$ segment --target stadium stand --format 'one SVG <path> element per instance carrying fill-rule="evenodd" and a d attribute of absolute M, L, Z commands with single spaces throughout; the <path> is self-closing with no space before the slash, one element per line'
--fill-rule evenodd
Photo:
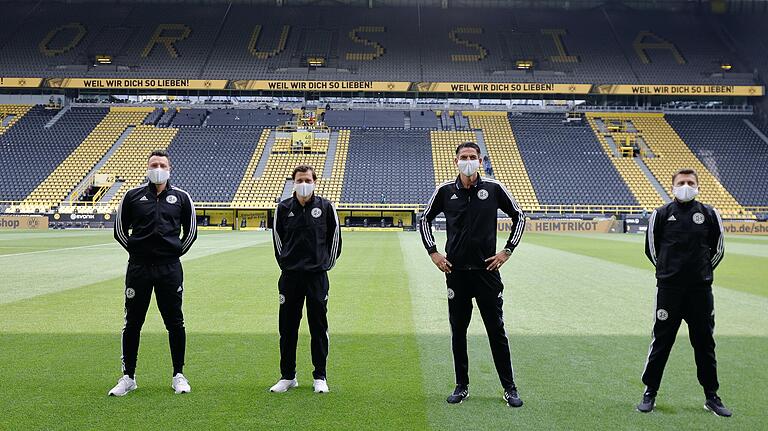
<path fill-rule="evenodd" d="M 245 109 L 126 107 L 97 108 L 74 106 L 57 118 L 58 110 L 35 106 L 5 106 L 0 109 L 7 117 L 0 141 L 6 163 L 0 164 L 0 201 L 18 203 L 4 211 L 43 212 L 66 206 L 87 179 L 96 174 L 107 174 L 117 180 L 114 190 L 94 205 L 98 212 L 112 212 L 125 192 L 144 181 L 146 157 L 152 149 L 169 149 L 173 158 L 173 183 L 188 191 L 203 206 L 245 208 L 269 208 L 289 190 L 291 169 L 300 162 L 315 166 L 318 177 L 318 193 L 345 206 L 424 205 L 435 185 L 455 177 L 454 150 L 460 142 L 477 141 L 490 155 L 495 177 L 506 185 L 527 212 L 554 211 L 567 207 L 653 209 L 668 199 L 670 174 L 681 167 L 694 167 L 701 175 L 703 201 L 714 205 L 727 217 L 753 217 L 746 208 L 768 205 L 766 191 L 754 185 L 755 178 L 766 177 L 768 145 L 760 135 L 765 133 L 753 115 L 737 115 L 587 112 L 580 121 L 568 121 L 562 113 L 520 113 L 469 111 L 424 111 L 424 128 L 414 127 L 413 117 L 422 111 L 330 110 L 324 116 L 351 128 L 334 127 L 297 150 L 285 129 L 262 126 L 294 118 L 289 111 Z M 410 163 L 408 180 L 391 174 L 392 163 Z M 637 142 L 637 152 L 622 154 L 624 140 Z M 16 166 L 27 165 L 26 175 L 19 177 Z"/>
<path fill-rule="evenodd" d="M 43 210 L 60 205 L 67 197 L 90 172 L 96 164 L 115 144 L 129 126 L 142 124 L 148 112 L 152 112 L 152 108 L 112 107 L 104 118 L 69 156 L 61 162 L 45 180 L 22 201 L 21 206 Z"/>
<path fill-rule="evenodd" d="M 689 84 L 706 82 L 711 83 L 749 84 L 755 82 L 749 67 L 739 63 L 735 57 L 719 38 L 710 24 L 705 20 L 692 14 L 672 14 L 661 12 L 650 12 L 639 14 L 624 12 L 607 12 L 620 44 L 627 49 L 627 58 L 639 82 L 645 82 L 661 84 Z M 729 62 L 733 68 L 726 74 L 719 66 L 725 61 Z"/>
<path fill-rule="evenodd" d="M 9 129 L 25 115 L 33 107 L 30 105 L 0 105 L 0 135 L 4 134 Z"/>
<path fill-rule="evenodd" d="M 228 202 L 232 201 L 247 167 L 251 155 L 255 150 L 262 132 L 259 128 L 250 130 L 195 128 L 188 127 L 179 129 L 167 149 L 172 158 L 173 173 L 172 182 L 192 195 L 198 204 Z"/>
<path fill-rule="evenodd" d="M 268 198 L 262 199 L 258 186 L 256 171 L 260 161 L 264 155 L 264 151 L 270 136 L 274 131 L 270 129 L 263 129 L 259 137 L 255 148 L 248 163 L 235 193 L 232 203 L 233 207 L 238 208 L 242 208 L 255 205 L 262 200 L 269 201 Z"/>
<path fill-rule="evenodd" d="M 729 115 L 707 116 L 683 115 L 666 115 L 666 120 L 712 174 L 738 201 L 741 205 L 750 206 L 765 205 L 768 200 L 768 189 L 760 184 L 765 184 L 765 180 L 768 176 L 768 144 L 762 131 L 762 137 L 752 128 L 749 117 Z"/>
<path fill-rule="evenodd" d="M 431 111 L 410 111 L 409 116 L 410 124 L 410 128 L 429 129 L 437 129 L 441 127 L 440 119 L 435 112 Z"/>
<path fill-rule="evenodd" d="M 654 157 L 646 157 L 642 160 L 647 166 L 660 184 L 669 189 L 673 173 L 682 167 L 694 168 L 699 173 L 700 191 L 699 199 L 703 202 L 712 205 L 721 211 L 725 217 L 747 217 L 751 216 L 696 156 L 665 119 L 663 113 L 629 113 L 625 114 L 611 113 L 612 118 L 621 118 L 629 120 L 653 153 Z"/>
<path fill-rule="evenodd" d="M 328 127 L 337 128 L 363 128 L 365 125 L 365 111 L 349 110 L 346 111 L 333 110 L 325 112 L 324 119 L 325 122 Z"/>
<path fill-rule="evenodd" d="M 109 201 L 101 202 L 107 206 L 98 208 L 99 211 L 110 213 L 116 209 L 125 192 L 145 182 L 146 176 L 148 155 L 155 149 L 167 149 L 179 130 L 175 128 L 161 128 L 145 125 L 138 125 L 98 172 L 104 174 L 113 175 L 122 184 Z"/>
<path fill-rule="evenodd" d="M 540 211 L 541 207 L 517 144 L 516 140 L 505 112 L 464 112 L 463 114 L 468 117 L 471 127 L 482 130 L 486 148 L 493 164 L 495 172 L 495 177 L 505 185 L 525 211 Z"/>
<path fill-rule="evenodd" d="M 735 14 L 733 15 L 724 15 L 718 20 L 715 32 L 722 35 L 724 40 L 728 42 L 734 49 L 736 54 L 739 58 L 748 59 L 751 69 L 748 71 L 759 75 L 759 80 L 764 83 L 768 82 L 768 36 L 764 30 L 765 20 L 765 14 Z"/>
<path fill-rule="evenodd" d="M 332 202 L 336 203 L 340 202 L 342 189 L 344 182 L 347 157 L 349 150 L 350 130 L 340 130 L 331 134 L 336 134 L 337 138 L 336 148 L 332 166 L 330 176 L 320 179 L 319 182 L 317 192 L 328 199 Z"/>
<path fill-rule="evenodd" d="M 586 119 L 593 130 L 604 152 L 622 178 L 637 202 L 643 209 L 648 210 L 656 208 L 664 204 L 664 200 L 637 163 L 642 163 L 634 157 L 623 157 L 606 142 L 608 138 L 615 139 L 615 133 L 604 129 L 602 131 L 597 122 L 604 119 L 608 122 L 608 117 L 602 114 L 596 114 L 594 115 L 587 115 Z"/>
<path fill-rule="evenodd" d="M 286 111 L 266 110 L 244 109 L 216 109 L 209 111 L 210 112 L 206 123 L 207 127 L 225 127 L 229 126 L 258 128 L 267 127 L 276 127 L 286 122 L 291 120 L 292 114 Z"/>
<path fill-rule="evenodd" d="M 702 15 L 628 11 L 599 8 L 575 11 L 498 9 L 472 9 L 471 19 L 463 9 L 407 8 L 270 7 L 251 5 L 163 5 L 91 4 L 44 2 L 38 5 L 11 2 L 4 7 L 5 31 L 13 29 L 0 49 L 0 67 L 8 76 L 157 78 L 162 77 L 207 79 L 334 80 L 424 81 L 471 82 L 533 82 L 615 84 L 622 83 L 696 83 L 701 84 L 754 83 L 753 69 L 759 65 L 744 63 L 722 39 L 717 27 L 734 28 L 727 19 L 713 21 Z M 112 65 L 94 65 L 94 55 L 111 55 Z M 307 59 L 315 56 L 324 59 L 325 67 L 308 67 Z M 532 70 L 516 68 L 517 60 L 532 61 Z M 719 67 L 726 59 L 732 68 L 725 72 Z"/>
<path fill-rule="evenodd" d="M 175 127 L 197 127 L 202 126 L 206 119 L 208 111 L 204 109 L 182 109 L 177 111 L 177 114 L 172 118 L 171 125 Z"/>
<path fill-rule="evenodd" d="M 509 119 L 516 143 L 539 202 L 545 205 L 614 205 L 637 206 L 637 201 L 608 158 L 589 126 L 579 121 L 565 123 L 563 114 L 509 114 Z"/>
<path fill-rule="evenodd" d="M 422 130 L 404 130 L 364 129 L 366 130 L 351 130 L 344 181 L 341 196 L 341 203 L 368 204 L 380 204 L 399 203 L 417 205 L 424 204 L 434 190 L 435 182 L 429 132 Z"/>
<path fill-rule="evenodd" d="M 3 156 L 3 163 L 0 163 L 0 189 L 3 200 L 14 201 L 25 200 L 24 209 L 32 212 L 44 210 L 53 203 L 51 196 L 59 196 L 60 201 L 66 193 L 65 187 L 72 187 L 73 180 L 65 177 L 61 183 L 57 181 L 45 183 L 46 187 L 40 186 L 93 131 L 108 113 L 108 109 L 86 108 L 72 108 L 50 127 L 44 127 L 59 111 L 45 109 L 43 106 L 35 106 L 0 136 L 0 146 Z M 33 198 L 24 200 L 33 193 Z M 23 166 L 23 176 L 19 171 Z"/>
<path fill-rule="evenodd" d="M 328 141 L 315 141 L 311 153 L 290 153 L 291 139 L 276 139 L 272 152 L 269 156 L 263 173 L 255 186 L 261 198 L 257 202 L 262 206 L 267 205 L 271 206 L 282 197 L 286 182 L 290 180 L 293 169 L 300 164 L 306 164 L 314 167 L 318 178 L 322 181 L 323 173 L 320 167 L 324 166 L 325 162 Z"/>
<path fill-rule="evenodd" d="M 457 172 L 454 160 L 456 155 L 455 151 L 458 145 L 465 142 L 476 142 L 477 139 L 475 133 L 471 131 L 430 131 L 430 137 L 432 148 L 432 157 L 435 180 L 435 184 L 438 185 L 448 180 L 457 178 Z"/>

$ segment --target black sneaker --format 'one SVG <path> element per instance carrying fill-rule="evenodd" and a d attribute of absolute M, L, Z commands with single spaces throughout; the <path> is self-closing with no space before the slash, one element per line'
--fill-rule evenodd
<path fill-rule="evenodd" d="M 520 407 L 523 405 L 523 401 L 519 398 L 518 392 L 516 388 L 511 388 L 504 391 L 504 399 L 507 403 L 508 406 L 513 407 Z"/>
<path fill-rule="evenodd" d="M 732 412 L 724 406 L 720 398 L 715 395 L 714 397 L 707 398 L 703 407 L 717 416 L 724 417 L 732 417 Z"/>
<path fill-rule="evenodd" d="M 647 413 L 652 412 L 655 407 L 655 395 L 646 392 L 643 396 L 642 403 L 638 404 L 636 408 L 638 412 Z"/>
<path fill-rule="evenodd" d="M 468 398 L 469 394 L 468 386 L 464 385 L 457 385 L 455 389 L 452 394 L 448 397 L 446 401 L 451 404 L 458 404 L 467 398 Z"/>

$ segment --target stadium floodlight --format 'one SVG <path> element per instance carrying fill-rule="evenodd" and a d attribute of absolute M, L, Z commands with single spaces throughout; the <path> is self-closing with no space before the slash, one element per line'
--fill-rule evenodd
<path fill-rule="evenodd" d="M 533 60 L 517 60 L 515 63 L 516 69 L 523 70 L 529 70 L 533 69 L 534 65 L 534 64 Z"/>
<path fill-rule="evenodd" d="M 95 59 L 96 64 L 101 65 L 107 65 L 112 64 L 112 57 L 109 55 L 97 55 L 96 54 Z"/>
<path fill-rule="evenodd" d="M 321 57 L 309 57 L 307 60 L 309 66 L 314 67 L 324 67 L 326 63 L 326 62 L 325 58 Z"/>

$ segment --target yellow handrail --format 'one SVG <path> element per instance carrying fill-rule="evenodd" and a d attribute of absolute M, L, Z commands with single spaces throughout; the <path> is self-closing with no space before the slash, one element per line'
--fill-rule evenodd
<path fill-rule="evenodd" d="M 75 188 L 70 195 L 69 201 L 69 205 L 73 205 L 77 199 L 84 191 L 88 187 L 93 184 L 94 180 L 93 176 L 92 176 L 86 180 L 88 181 L 83 181 L 80 185 Z"/>

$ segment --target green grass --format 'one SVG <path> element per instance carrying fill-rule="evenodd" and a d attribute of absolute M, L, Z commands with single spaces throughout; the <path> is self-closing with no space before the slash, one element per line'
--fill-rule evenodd
<path fill-rule="evenodd" d="M 717 348 L 722 397 L 736 415 L 728 421 L 706 414 L 684 326 L 667 367 L 655 414 L 643 415 L 633 412 L 643 388 L 639 380 L 650 339 L 655 289 L 652 268 L 643 255 L 642 236 L 527 234 L 502 273 L 505 284 L 505 315 L 518 384 L 526 404 L 522 409 L 508 409 L 501 400 L 501 392 L 478 312 L 469 329 L 471 398 L 457 407 L 443 401 L 454 386 L 444 278 L 431 264 L 416 233 L 345 233 L 343 255 L 331 274 L 329 382 L 332 392 L 326 395 L 312 394 L 308 331 L 304 322 L 299 345 L 299 389 L 285 394 L 269 394 L 267 388 L 278 378 L 277 269 L 268 232 L 203 233 L 185 260 L 185 310 L 188 340 L 186 373 L 194 387 L 191 395 L 175 396 L 170 388 L 170 361 L 165 330 L 153 304 L 143 331 L 137 374 L 139 389 L 125 398 L 108 398 L 105 394 L 119 376 L 124 271 L 127 256 L 106 231 L 69 231 L 61 232 L 0 232 L 0 429 L 355 429 L 751 429 L 765 428 L 764 410 L 768 397 L 768 240 L 728 236 L 724 261 L 716 272 Z"/>

